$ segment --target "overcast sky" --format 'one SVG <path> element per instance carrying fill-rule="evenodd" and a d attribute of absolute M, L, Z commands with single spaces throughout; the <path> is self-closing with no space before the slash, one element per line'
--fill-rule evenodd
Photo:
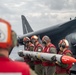
<path fill-rule="evenodd" d="M 69 21 L 70 16 L 73 20 L 76 15 L 76 0 L 0 0 L 0 18 L 2 18 L 10 22 L 12 26 L 13 30 L 15 30 L 19 36 L 20 35 L 22 34 L 22 26 L 21 15 L 25 15 L 31 26 L 35 31 L 41 29 L 54 25 L 68 21 Z"/>

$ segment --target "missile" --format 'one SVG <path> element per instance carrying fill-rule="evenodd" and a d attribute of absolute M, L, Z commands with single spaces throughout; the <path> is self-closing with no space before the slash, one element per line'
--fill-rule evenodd
<path fill-rule="evenodd" d="M 76 59 L 70 56 L 63 55 L 61 58 L 61 61 L 65 64 L 75 63 L 76 61 Z"/>
<path fill-rule="evenodd" d="M 22 53 L 21 56 L 23 53 L 23 56 L 27 56 L 40 59 L 41 60 L 53 61 L 57 61 L 62 63 L 67 64 L 75 63 L 76 61 L 76 59 L 72 57 L 64 55 L 56 54 L 47 53 L 37 52 L 31 51 L 27 51 L 21 50 L 23 51 L 19 51 L 18 54 Z"/>

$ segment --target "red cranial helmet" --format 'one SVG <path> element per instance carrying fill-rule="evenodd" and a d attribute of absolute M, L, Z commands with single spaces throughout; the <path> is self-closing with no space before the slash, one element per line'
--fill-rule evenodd
<path fill-rule="evenodd" d="M 29 41 L 31 40 L 27 37 L 24 37 L 23 40 L 25 42 Z"/>

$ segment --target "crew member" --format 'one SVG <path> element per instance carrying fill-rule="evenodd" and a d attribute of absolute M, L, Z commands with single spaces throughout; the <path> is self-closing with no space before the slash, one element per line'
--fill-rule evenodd
<path fill-rule="evenodd" d="M 46 53 L 52 53 L 56 54 L 57 53 L 56 48 L 51 42 L 50 38 L 49 37 L 45 35 L 44 37 L 43 35 L 42 42 L 44 46 L 43 52 Z M 43 61 L 42 63 L 44 67 L 43 71 L 43 75 L 54 75 L 55 73 L 56 67 L 54 61 L 50 61 L 52 62 L 44 60 Z"/>
<path fill-rule="evenodd" d="M 12 32 L 10 24 L 6 21 L 2 19 L 0 19 L 0 65 L 1 63 L 0 68 L 0 75 L 6 75 L 7 74 L 12 75 L 10 74 L 15 75 L 30 75 L 30 71 L 29 66 L 25 63 L 13 61 L 9 58 L 9 54 L 10 50 L 13 50 L 10 48 L 18 44 L 17 43 L 16 41 L 18 39 L 16 37 L 18 36 L 15 36 L 15 32 Z"/>
<path fill-rule="evenodd" d="M 24 45 L 25 50 L 28 51 L 29 51 L 29 45 L 30 39 L 28 37 L 24 37 L 23 39 Z M 31 59 L 30 60 L 29 56 L 24 56 L 24 61 L 29 64 L 29 63 Z"/>
<path fill-rule="evenodd" d="M 70 71 L 70 69 L 72 66 L 72 64 L 64 64 L 57 61 L 56 62 L 56 66 L 57 64 L 56 69 L 56 75 L 69 75 Z M 61 39 L 58 45 L 60 50 L 59 50 L 58 54 L 70 56 L 72 56 L 72 54 L 71 50 L 67 49 L 69 48 L 69 44 L 67 40 L 66 39 L 62 39 L 62 41 Z"/>
<path fill-rule="evenodd" d="M 34 34 L 31 38 L 31 41 L 34 45 L 35 46 L 34 51 L 37 52 L 42 52 L 43 48 L 44 47 L 40 44 L 38 39 L 40 39 L 35 35 Z M 35 58 L 34 61 L 35 67 L 35 71 L 38 75 L 42 75 L 42 73 L 43 69 L 41 60 L 40 60 L 37 58 Z"/>
<path fill-rule="evenodd" d="M 28 37 L 24 37 L 23 42 L 24 42 L 25 50 L 28 51 L 34 51 L 34 45 L 31 43 L 29 38 Z M 25 62 L 27 62 L 29 64 L 30 68 L 34 69 L 34 64 L 32 58 L 33 57 L 25 56 L 24 57 Z"/>
<path fill-rule="evenodd" d="M 23 42 L 24 42 L 25 50 L 30 51 L 34 51 L 34 44 L 31 43 L 30 38 L 26 37 L 24 37 Z"/>
<path fill-rule="evenodd" d="M 35 70 L 34 69 L 34 59 L 31 57 L 30 56 L 31 62 L 30 60 L 30 65 L 31 69 Z M 29 51 L 34 51 L 34 43 L 33 45 L 30 41 L 29 43 Z"/>
<path fill-rule="evenodd" d="M 24 37 L 23 39 L 24 49 L 28 51 L 30 39 L 28 37 Z"/>

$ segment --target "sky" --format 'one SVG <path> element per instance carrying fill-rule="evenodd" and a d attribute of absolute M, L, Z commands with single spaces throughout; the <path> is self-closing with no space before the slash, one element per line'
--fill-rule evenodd
<path fill-rule="evenodd" d="M 59 23 L 63 23 L 70 20 L 70 16 L 73 20 L 76 16 L 76 0 L 0 0 L 0 18 L 2 18 L 8 21 L 9 21 L 12 26 L 12 28 L 18 35 L 22 35 L 23 34 L 22 31 L 22 24 L 21 15 L 24 15 L 27 19 L 33 30 L 35 31 L 48 27 L 59 24 Z"/>

